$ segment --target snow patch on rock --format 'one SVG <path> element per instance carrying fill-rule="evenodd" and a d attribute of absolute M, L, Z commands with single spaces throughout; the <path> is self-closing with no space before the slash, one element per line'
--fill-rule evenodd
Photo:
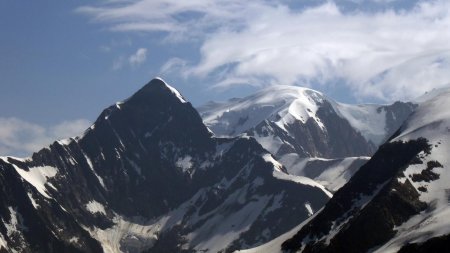
<path fill-rule="evenodd" d="M 311 203 L 305 203 L 305 206 L 304 204 L 306 211 L 307 209 L 308 215 L 308 216 L 312 216 L 314 213 L 313 209 L 310 204 Z"/>
<path fill-rule="evenodd" d="M 26 181 L 36 188 L 37 191 L 47 198 L 51 198 L 46 191 L 46 189 L 45 185 L 46 185 L 48 180 L 56 175 L 58 170 L 54 167 L 48 166 L 30 167 L 28 171 L 24 170 L 13 164 L 12 164 L 19 175 Z"/>
<path fill-rule="evenodd" d="M 87 210 L 93 214 L 99 213 L 105 215 L 106 215 L 105 207 L 100 203 L 94 200 L 92 200 L 85 205 L 85 206 Z"/>
<path fill-rule="evenodd" d="M 177 89 L 176 89 L 168 84 L 160 77 L 156 77 L 155 79 L 162 81 L 166 86 L 180 101 L 180 102 L 184 103 L 188 103 L 187 102 Z"/>
<path fill-rule="evenodd" d="M 102 178 L 97 174 L 95 170 L 92 162 L 88 156 L 83 152 L 84 157 L 89 167 L 98 180 L 101 185 L 105 190 L 106 188 L 106 187 Z"/>
<path fill-rule="evenodd" d="M 193 165 L 192 161 L 192 157 L 188 155 L 182 157 L 177 160 L 175 164 L 177 167 L 182 169 L 183 173 L 185 173 L 189 171 L 192 167 Z"/>
<path fill-rule="evenodd" d="M 8 248 L 6 240 L 3 237 L 0 232 L 0 246 L 3 246 L 11 252 L 16 253 L 23 252 L 27 249 L 27 245 L 23 236 L 23 231 L 27 231 L 29 229 L 23 225 L 23 219 L 20 213 L 16 209 L 12 207 L 8 207 L 10 214 L 10 220 L 6 221 L 2 219 L 1 220 L 3 224 L 6 229 L 6 236 L 10 239 L 21 243 L 19 245 L 13 248 Z"/>
<path fill-rule="evenodd" d="M 157 239 L 159 230 L 158 226 L 152 225 L 143 225 L 145 222 L 141 220 L 132 222 L 134 221 L 116 214 L 113 220 L 114 224 L 112 227 L 105 229 L 84 227 L 93 237 L 99 241 L 105 253 L 139 252 L 141 252 L 152 247 Z"/>
<path fill-rule="evenodd" d="M 33 199 L 32 193 L 27 192 L 27 194 L 32 204 L 35 209 L 39 208 L 39 206 L 34 198 Z"/>
<path fill-rule="evenodd" d="M 276 170 L 277 171 L 281 171 L 279 172 L 283 171 L 283 165 L 274 159 L 272 155 L 270 154 L 265 154 L 264 153 L 263 158 L 265 161 L 270 163 L 273 164 L 273 165 Z"/>
<path fill-rule="evenodd" d="M 287 174 L 281 171 L 275 170 L 273 172 L 273 176 L 281 180 L 291 181 L 297 183 L 305 185 L 307 185 L 319 188 L 330 198 L 334 195 L 333 194 L 327 190 L 324 186 L 311 179 L 306 177 L 298 176 Z"/>

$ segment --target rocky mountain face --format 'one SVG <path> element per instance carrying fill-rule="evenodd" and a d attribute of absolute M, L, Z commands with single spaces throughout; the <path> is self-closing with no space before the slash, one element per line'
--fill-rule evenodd
<path fill-rule="evenodd" d="M 282 249 L 289 252 L 444 252 L 449 243 L 450 225 L 449 186 L 450 174 L 448 170 L 450 163 L 448 154 L 450 150 L 450 90 L 445 90 L 429 100 L 421 104 L 389 141 L 382 145 L 370 160 L 355 173 L 348 183 L 335 193 L 333 197 L 315 217 L 301 227 L 295 235 L 282 244 Z"/>
<path fill-rule="evenodd" d="M 195 109 L 173 88 L 160 79 L 154 79 L 131 97 L 104 110 L 92 126 L 81 136 L 56 142 L 25 159 L 1 157 L 0 165 L 0 252 L 227 252 L 259 245 L 285 232 L 309 217 L 329 200 L 331 194 L 320 185 L 307 178 L 288 175 L 284 166 L 280 164 L 255 140 L 247 137 L 225 138 L 213 137 Z"/>
<path fill-rule="evenodd" d="M 318 170 L 325 171 L 324 166 L 333 168 L 333 164 L 346 158 L 353 157 L 353 161 L 357 161 L 351 169 L 351 163 L 347 163 L 347 167 L 336 174 L 336 170 L 328 172 L 327 179 L 322 181 L 326 185 L 330 185 L 333 191 L 338 189 L 337 185 L 328 179 L 332 179 L 331 174 L 346 180 L 338 184 L 341 187 L 353 174 L 357 165 L 361 165 L 375 152 L 379 145 L 393 134 L 417 106 L 411 103 L 397 102 L 391 105 L 351 105 L 339 103 L 319 92 L 305 88 L 289 86 L 274 86 L 242 99 L 233 99 L 223 103 L 209 103 L 199 108 L 200 113 L 206 125 L 218 136 L 236 136 L 242 134 L 253 137 L 265 148 L 273 154 L 288 170 L 290 174 L 305 176 L 314 179 L 319 176 L 319 172 L 310 173 L 312 167 L 307 165 L 313 163 L 318 166 L 318 159 L 322 160 L 321 166 Z"/>

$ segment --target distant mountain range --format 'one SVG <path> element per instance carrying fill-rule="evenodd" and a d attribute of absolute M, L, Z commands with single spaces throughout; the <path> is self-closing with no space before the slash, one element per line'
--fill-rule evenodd
<path fill-rule="evenodd" d="M 28 158 L 0 157 L 0 252 L 230 252 L 353 252 L 432 252 L 450 245 L 449 192 L 450 173 L 447 173 L 450 135 L 450 90 L 440 90 L 413 102 L 397 102 L 390 105 L 351 105 L 339 103 L 316 91 L 305 88 L 285 86 L 270 87 L 250 96 L 221 103 L 211 102 L 196 109 L 175 89 L 156 77 L 129 98 L 105 109 L 92 126 L 79 136 L 57 141 Z"/>
<path fill-rule="evenodd" d="M 418 105 L 408 102 L 396 102 L 390 105 L 376 105 L 372 104 L 354 105 L 339 103 L 319 92 L 306 88 L 290 86 L 274 86 L 265 89 L 253 95 L 240 99 L 232 99 L 223 103 L 211 102 L 198 108 L 207 126 L 218 136 L 235 136 L 244 135 L 253 137 L 266 149 L 273 154 L 287 169 L 290 174 L 309 177 L 324 184 L 329 190 L 334 191 L 346 183 L 353 173 L 377 150 L 378 146 L 391 136 Z"/>

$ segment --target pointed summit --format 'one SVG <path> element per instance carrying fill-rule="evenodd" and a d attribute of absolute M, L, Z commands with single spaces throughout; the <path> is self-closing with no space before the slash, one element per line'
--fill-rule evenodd
<path fill-rule="evenodd" d="M 99 146 L 102 148 L 93 152 L 92 156 L 99 155 L 101 152 L 108 153 L 112 156 L 124 157 L 128 151 L 138 146 L 134 153 L 147 152 L 154 150 L 158 151 L 163 144 L 169 142 L 181 149 L 185 147 L 203 151 L 213 145 L 210 138 L 212 134 L 204 124 L 197 111 L 180 95 L 176 89 L 168 85 L 161 78 L 155 78 L 145 85 L 134 94 L 123 102 L 117 103 L 105 109 L 98 118 L 93 126 L 79 139 L 79 143 L 90 143 L 85 146 Z M 179 126 L 183 126 L 182 132 Z"/>
<path fill-rule="evenodd" d="M 96 128 L 102 125 L 109 127 L 119 128 L 121 126 L 132 129 L 136 133 L 140 131 L 149 132 L 153 129 L 171 129 L 170 125 L 174 125 L 173 128 L 176 128 L 177 124 L 188 125 L 197 130 L 201 128 L 203 132 L 202 136 L 209 138 L 210 134 L 208 130 L 204 125 L 202 120 L 197 111 L 192 107 L 191 103 L 187 102 L 181 94 L 175 89 L 160 78 L 158 77 L 153 79 L 145 85 L 130 97 L 122 102 L 117 103 L 105 109 L 101 114 L 95 123 Z"/>
<path fill-rule="evenodd" d="M 156 77 L 149 82 L 145 85 L 132 96 L 129 100 L 144 101 L 152 98 L 161 96 L 166 99 L 170 96 L 176 98 L 179 102 L 183 103 L 187 103 L 183 96 L 173 87 L 168 84 L 160 77 Z"/>
<path fill-rule="evenodd" d="M 175 136 L 184 136 L 179 139 L 190 139 L 185 134 L 189 132 L 190 136 L 196 136 L 208 139 L 211 135 L 202 120 L 197 111 L 183 97 L 176 89 L 166 83 L 163 79 L 156 77 L 146 84 L 139 90 L 123 102 L 113 105 L 104 110 L 96 122 L 97 126 L 104 124 L 108 128 L 112 127 L 117 129 L 121 129 L 124 131 L 133 130 L 135 136 L 139 136 L 139 133 L 145 135 L 146 133 L 169 132 Z M 185 125 L 185 131 L 177 131 L 178 125 Z M 148 137 L 140 137 L 146 139 Z"/>

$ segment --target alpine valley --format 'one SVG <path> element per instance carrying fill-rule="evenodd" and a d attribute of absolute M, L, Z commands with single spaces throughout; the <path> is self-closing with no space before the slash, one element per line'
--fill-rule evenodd
<path fill-rule="evenodd" d="M 175 89 L 159 78 L 155 78 L 130 97 L 105 109 L 90 128 L 79 136 L 58 141 L 26 158 L 0 157 L 0 252 L 187 252 L 361 252 L 436 252 L 450 245 L 450 217 L 449 196 L 450 89 L 438 90 L 412 102 L 398 102 L 388 105 L 351 105 L 340 103 L 319 92 L 306 88 L 287 86 L 272 86 L 248 97 L 232 99 L 226 102 L 210 102 L 196 109 Z"/>

